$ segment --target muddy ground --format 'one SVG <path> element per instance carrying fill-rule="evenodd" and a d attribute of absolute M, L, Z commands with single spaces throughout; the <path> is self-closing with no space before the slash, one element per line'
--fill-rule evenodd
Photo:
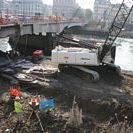
<path fill-rule="evenodd" d="M 128 125 L 132 127 L 133 121 L 133 73 L 123 71 L 121 76 L 116 74 L 116 72 L 105 67 L 97 70 L 100 74 L 100 80 L 97 82 L 91 82 L 83 76 L 80 77 L 78 72 L 74 73 L 70 72 L 59 72 L 56 77 L 50 78 L 50 82 L 42 84 L 26 84 L 20 83 L 23 92 L 29 93 L 33 95 L 44 95 L 47 97 L 51 97 L 55 98 L 57 108 L 64 112 L 64 113 L 69 112 L 72 107 L 74 96 L 76 99 L 76 101 L 83 112 L 83 124 L 80 128 L 80 130 L 74 130 L 74 127 L 72 128 L 69 127 L 68 130 L 62 130 L 64 126 L 66 121 L 62 121 L 63 124 L 59 124 L 57 129 L 51 126 L 51 128 L 46 128 L 45 127 L 46 131 L 51 133 L 62 132 L 92 132 L 92 131 L 100 133 L 105 132 L 109 133 L 114 130 L 110 129 L 110 125 L 117 125 L 119 132 L 120 132 L 120 122 L 125 123 L 125 117 Z M 6 82 L 5 80 L 1 79 L 1 85 L 0 94 L 2 94 L 8 90 L 10 83 Z M 35 133 L 42 132 L 38 128 Z M 45 123 L 46 119 L 42 119 L 42 123 Z M 53 126 L 56 123 L 60 123 L 58 121 L 53 122 Z M 131 129 L 127 132 L 133 132 Z M 29 132 L 34 132 L 31 130 L 29 129 Z M 128 128 L 124 124 L 124 127 Z M 44 124 L 46 127 L 48 125 Z M 2 103 L 1 106 L 2 109 Z"/>

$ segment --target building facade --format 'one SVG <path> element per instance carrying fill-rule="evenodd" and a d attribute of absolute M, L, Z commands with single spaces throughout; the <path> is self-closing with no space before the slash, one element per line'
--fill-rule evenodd
<path fill-rule="evenodd" d="M 12 6 L 15 14 L 17 15 L 21 15 L 32 16 L 39 15 L 43 14 L 43 10 L 44 12 L 43 8 L 44 8 L 43 5 L 44 7 L 42 0 L 13 0 L 12 2 Z"/>
<path fill-rule="evenodd" d="M 93 16 L 94 21 L 101 22 L 103 22 L 107 24 L 107 26 L 111 27 L 110 26 L 110 25 L 114 19 L 121 5 L 121 3 L 119 4 L 113 4 L 108 0 L 95 0 L 94 7 L 94 18 Z M 133 13 L 131 13 L 130 18 L 129 16 L 128 23 L 129 23 L 133 22 Z M 126 10 L 128 11 L 130 9 L 125 5 Z M 120 17 L 124 16 L 121 14 L 122 15 L 118 17 Z M 124 14 L 124 9 L 123 12 Z"/>
<path fill-rule="evenodd" d="M 93 16 L 94 20 L 98 21 L 102 21 L 100 20 L 104 21 L 105 17 L 106 19 L 107 14 L 110 14 L 108 13 L 110 8 L 111 2 L 108 0 L 109 1 L 105 0 L 95 0 L 94 5 L 94 18 Z"/>
<path fill-rule="evenodd" d="M 54 8 L 50 5 L 48 5 L 44 4 L 43 8 L 43 12 L 44 16 L 51 16 L 52 14 L 52 8 Z"/>
<path fill-rule="evenodd" d="M 76 4 L 76 0 L 53 0 L 53 15 L 67 17 L 65 18 L 69 18 L 73 17 L 74 14 L 78 8 L 79 7 L 77 3 Z"/>
<path fill-rule="evenodd" d="M 0 0 L 0 16 L 2 16 L 6 14 L 6 16 L 9 12 L 9 3 L 5 0 Z"/>

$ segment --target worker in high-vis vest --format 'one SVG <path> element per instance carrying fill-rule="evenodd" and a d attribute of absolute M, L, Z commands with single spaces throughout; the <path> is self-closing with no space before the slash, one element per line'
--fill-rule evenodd
<path fill-rule="evenodd" d="M 14 111 L 14 102 L 16 97 L 20 97 L 21 96 L 20 87 L 19 85 L 14 85 L 16 86 L 11 86 L 8 92 L 9 96 L 9 99 L 5 105 L 5 109 L 4 114 L 5 117 L 8 117 L 11 113 L 12 112 Z"/>
<path fill-rule="evenodd" d="M 20 101 L 21 100 L 20 97 L 16 97 L 15 100 L 14 105 L 15 111 L 17 114 L 19 124 L 20 123 L 22 123 L 23 119 L 23 106 Z"/>

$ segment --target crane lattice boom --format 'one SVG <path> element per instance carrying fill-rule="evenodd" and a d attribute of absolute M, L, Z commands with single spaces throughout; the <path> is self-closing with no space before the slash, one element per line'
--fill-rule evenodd
<path fill-rule="evenodd" d="M 129 17 L 129 16 L 131 13 L 133 9 L 133 0 L 130 0 L 130 7 L 131 5 L 130 9 L 126 4 L 125 0 L 123 0 L 122 3 L 119 8 L 118 12 L 117 12 L 115 17 L 113 21 L 109 30 L 109 32 L 105 41 L 104 46 L 103 44 L 103 49 L 100 55 L 100 62 L 102 62 L 107 53 L 110 51 L 113 44 L 116 39 L 119 35 L 123 29 Z"/>

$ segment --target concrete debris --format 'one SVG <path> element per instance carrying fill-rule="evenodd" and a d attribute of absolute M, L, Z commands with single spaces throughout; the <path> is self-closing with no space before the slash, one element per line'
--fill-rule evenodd
<path fill-rule="evenodd" d="M 14 81 L 17 80 L 21 82 L 32 83 L 36 83 L 41 81 L 45 81 L 46 77 L 51 77 L 56 76 L 56 72 L 58 71 L 57 66 L 56 68 L 52 66 L 46 64 L 44 65 L 38 64 L 34 64 L 30 61 L 28 61 L 24 59 L 24 60 L 17 61 L 17 62 L 11 65 L 6 68 L 7 67 L 3 68 L 2 74 L 3 73 L 1 76 L 3 75 L 6 78 L 10 80 L 12 80 L 12 82 L 16 82 Z"/>
<path fill-rule="evenodd" d="M 16 63 L 18 64 L 14 66 L 16 68 L 29 69 L 34 66 L 33 63 L 32 63 L 28 61 L 25 61 L 25 60 L 21 62 Z"/>

